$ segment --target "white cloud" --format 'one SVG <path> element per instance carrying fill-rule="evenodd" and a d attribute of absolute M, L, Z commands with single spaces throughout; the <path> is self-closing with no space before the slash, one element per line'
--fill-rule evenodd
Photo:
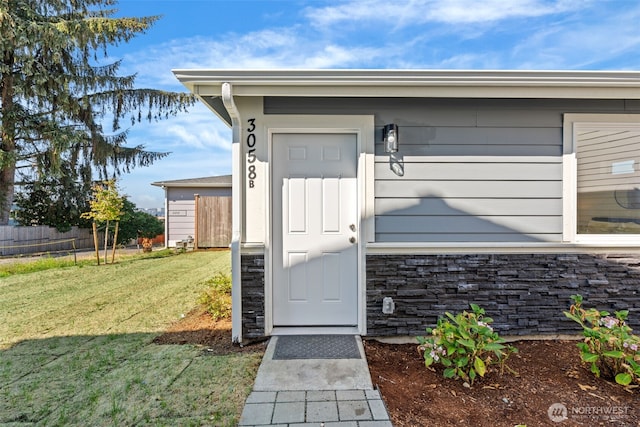
<path fill-rule="evenodd" d="M 562 12 L 583 7 L 588 3 L 574 1 L 512 0 L 451 0 L 447 1 L 437 0 L 413 0 L 402 3 L 385 0 L 352 0 L 337 6 L 332 6 L 320 8 L 310 8 L 306 9 L 306 15 L 313 25 L 320 27 L 332 27 L 338 25 L 343 25 L 348 22 L 353 23 L 371 21 L 382 23 L 387 23 L 391 26 L 406 26 L 430 22 L 450 24 L 462 24 L 491 22 L 518 17 L 535 17 Z"/>
<path fill-rule="evenodd" d="M 231 132 L 229 128 L 214 117 L 207 108 L 199 103 L 190 108 L 188 113 L 183 113 L 165 120 L 138 123 L 129 130 L 128 145 L 144 145 L 147 149 L 155 151 L 173 151 L 177 149 L 204 150 L 218 149 L 229 151 L 231 146 Z"/>
<path fill-rule="evenodd" d="M 369 46 L 358 43 L 341 43 L 315 33 L 309 34 L 298 25 L 290 28 L 269 29 L 241 35 L 230 33 L 216 39 L 197 37 L 173 40 L 159 45 L 149 47 L 143 52 L 137 52 L 127 55 L 123 63 L 129 71 L 138 73 L 137 84 L 141 86 L 163 87 L 174 90 L 183 90 L 171 72 L 171 69 L 207 68 L 224 69 L 336 68 L 345 68 L 360 67 L 366 64 L 384 67 L 392 64 L 384 62 L 391 50 L 389 45 Z"/>
<path fill-rule="evenodd" d="M 617 69 L 640 69 L 640 34 L 637 29 L 640 21 L 640 6 L 634 4 L 635 8 L 626 8 L 622 11 L 614 13 L 596 9 L 592 19 L 568 20 L 558 23 L 531 35 L 520 43 L 515 45 L 512 50 L 514 56 L 521 59 L 519 68 L 542 69 L 598 69 L 607 68 L 608 61 L 615 61 Z"/>

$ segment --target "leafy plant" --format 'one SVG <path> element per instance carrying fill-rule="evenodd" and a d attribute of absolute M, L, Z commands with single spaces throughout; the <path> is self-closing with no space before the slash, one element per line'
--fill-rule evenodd
<path fill-rule="evenodd" d="M 92 219 L 93 223 L 94 242 L 96 253 L 96 258 L 99 265 L 99 256 L 97 236 L 97 223 L 105 223 L 104 251 L 105 255 L 105 265 L 107 262 L 107 246 L 109 234 L 109 221 L 115 221 L 115 228 L 113 241 L 112 264 L 114 261 L 116 243 L 118 236 L 119 221 L 123 214 L 124 197 L 120 195 L 117 186 L 116 180 L 113 179 L 94 184 L 92 188 L 92 198 L 89 203 L 91 210 L 81 214 L 81 218 Z"/>
<path fill-rule="evenodd" d="M 197 303 L 204 305 L 206 309 L 212 316 L 216 320 L 226 318 L 231 315 L 231 295 L 232 281 L 231 276 L 218 272 L 214 277 L 206 281 L 207 288 L 200 296 Z"/>
<path fill-rule="evenodd" d="M 625 323 L 628 316 L 628 310 L 615 311 L 612 317 L 608 311 L 600 311 L 594 308 L 585 309 L 582 305 L 583 299 L 582 295 L 574 295 L 570 298 L 574 301 L 568 312 L 564 312 L 565 316 L 581 325 L 583 329 L 584 340 L 576 345 L 580 349 L 582 361 L 590 364 L 591 372 L 598 376 L 613 379 L 619 384 L 627 386 L 633 383 L 640 384 L 640 337 L 631 333 L 632 329 Z"/>
<path fill-rule="evenodd" d="M 164 232 L 164 223 L 156 217 L 145 212 L 139 211 L 134 204 L 125 197 L 123 201 L 123 214 L 121 218 L 117 243 L 120 244 L 125 244 L 133 239 L 140 237 L 154 238 Z"/>
<path fill-rule="evenodd" d="M 438 319 L 436 328 L 427 328 L 426 332 L 431 336 L 417 338 L 419 344 L 418 349 L 423 355 L 427 368 L 437 362 L 445 367 L 443 374 L 445 378 L 460 378 L 473 384 L 477 376 L 483 377 L 489 370 L 492 365 L 499 365 L 502 373 L 504 369 L 506 360 L 510 354 L 517 351 L 515 347 L 504 344 L 504 339 L 499 336 L 490 325 L 494 320 L 484 316 L 485 311 L 476 304 L 470 304 L 471 312 L 464 311 L 456 315 L 446 312 L 444 317 Z"/>

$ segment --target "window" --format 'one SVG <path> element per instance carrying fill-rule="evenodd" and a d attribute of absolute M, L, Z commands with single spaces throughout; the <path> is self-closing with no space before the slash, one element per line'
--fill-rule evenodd
<path fill-rule="evenodd" d="M 564 126 L 564 233 L 566 242 L 599 242 L 603 243 L 630 242 L 640 243 L 640 115 L 614 115 L 566 114 Z"/>

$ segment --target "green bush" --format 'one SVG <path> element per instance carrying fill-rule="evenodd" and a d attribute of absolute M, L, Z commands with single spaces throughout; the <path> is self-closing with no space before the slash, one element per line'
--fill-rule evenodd
<path fill-rule="evenodd" d="M 616 311 L 612 317 L 609 312 L 592 308 L 586 309 L 582 307 L 583 299 L 581 295 L 574 295 L 570 298 L 574 301 L 568 312 L 564 312 L 565 316 L 581 325 L 583 329 L 584 340 L 576 345 L 580 349 L 582 361 L 590 364 L 591 372 L 597 376 L 615 380 L 619 384 L 626 386 L 633 384 L 640 385 L 640 337 L 632 334 L 632 329 L 625 323 L 628 315 L 628 310 Z"/>
<path fill-rule="evenodd" d="M 232 281 L 231 276 L 221 273 L 217 273 L 214 277 L 206 281 L 205 284 L 207 287 L 200 296 L 197 303 L 204 305 L 206 310 L 210 313 L 215 320 L 226 318 L 231 315 L 231 295 Z"/>
<path fill-rule="evenodd" d="M 419 344 L 418 348 L 423 354 L 426 368 L 437 362 L 445 367 L 443 374 L 445 378 L 460 378 L 472 384 L 479 374 L 480 378 L 486 374 L 492 365 L 499 365 L 502 373 L 505 366 L 505 362 L 509 354 L 518 351 L 515 347 L 505 345 L 503 340 L 493 329 L 490 325 L 493 321 L 490 317 L 484 317 L 485 311 L 476 304 L 470 304 L 471 312 L 464 311 L 454 316 L 446 311 L 445 318 L 439 317 L 436 328 L 427 328 L 426 332 L 431 336 L 417 338 Z"/>

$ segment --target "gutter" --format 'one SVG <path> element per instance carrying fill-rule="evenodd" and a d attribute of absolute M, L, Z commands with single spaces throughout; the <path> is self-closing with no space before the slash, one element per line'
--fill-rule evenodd
<path fill-rule="evenodd" d="M 222 98 L 224 105 L 230 116 L 232 124 L 232 227 L 231 250 L 232 288 L 232 342 L 238 344 L 242 342 L 242 297 L 241 274 L 241 256 L 240 251 L 242 235 L 242 206 L 243 192 L 241 156 L 241 120 L 240 115 L 233 98 L 233 89 L 230 83 L 225 82 L 221 84 Z"/>
<path fill-rule="evenodd" d="M 232 82 L 236 96 L 302 96 L 404 97 L 500 98 L 601 99 L 640 99 L 640 71 L 551 71 L 487 70 L 315 70 L 271 70 L 179 69 L 173 71 L 177 78 L 188 88 L 202 98 L 212 100 L 218 96 L 221 82 Z M 215 109 L 215 104 L 209 107 Z"/>

